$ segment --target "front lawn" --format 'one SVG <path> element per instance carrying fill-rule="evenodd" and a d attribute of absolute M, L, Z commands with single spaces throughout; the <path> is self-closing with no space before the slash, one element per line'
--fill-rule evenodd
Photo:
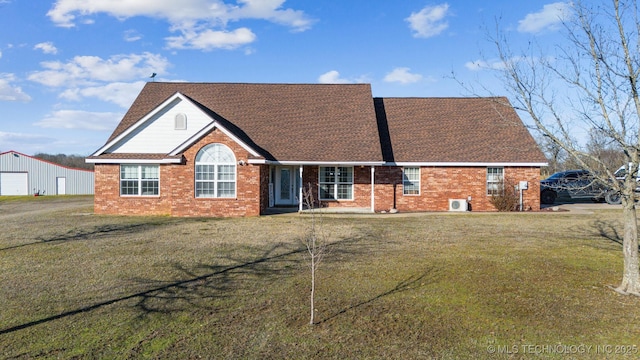
<path fill-rule="evenodd" d="M 528 213 L 323 216 L 321 230 L 332 243 L 318 273 L 316 325 L 308 325 L 309 272 L 301 239 L 311 217 L 296 214 L 236 219 L 183 219 L 163 217 L 124 217 L 91 215 L 89 210 L 65 209 L 3 219 L 0 244 L 0 357 L 14 359 L 49 358 L 224 358 L 267 359 L 271 358 L 406 359 L 566 358 L 571 355 L 581 359 L 638 358 L 640 339 L 640 299 L 621 296 L 607 287 L 619 284 L 622 268 L 621 247 L 616 236 L 620 233 L 619 212 L 605 209 L 593 215 L 562 213 Z"/>

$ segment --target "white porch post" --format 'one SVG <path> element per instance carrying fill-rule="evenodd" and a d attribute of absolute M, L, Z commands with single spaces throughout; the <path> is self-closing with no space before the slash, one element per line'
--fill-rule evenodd
<path fill-rule="evenodd" d="M 299 168 L 299 184 L 300 184 L 298 200 L 299 198 L 299 211 L 300 213 L 303 209 L 303 186 L 304 188 L 303 179 L 303 165 L 300 165 Z"/>
<path fill-rule="evenodd" d="M 375 166 L 372 165 L 371 168 L 371 212 L 375 212 L 375 188 L 374 190 L 375 184 Z"/>

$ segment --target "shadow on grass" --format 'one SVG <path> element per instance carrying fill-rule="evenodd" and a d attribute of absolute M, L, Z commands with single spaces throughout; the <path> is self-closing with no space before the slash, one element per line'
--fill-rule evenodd
<path fill-rule="evenodd" d="M 622 246 L 624 239 L 624 234 L 619 230 L 624 226 L 616 222 L 607 221 L 599 220 L 595 220 L 593 226 L 598 236 L 604 238 Z M 640 251 L 640 244 L 637 249 Z"/>
<path fill-rule="evenodd" d="M 615 243 L 622 245 L 623 241 L 623 234 L 620 233 L 618 229 L 619 225 L 617 222 L 609 221 L 597 220 L 593 222 L 593 228 L 598 236 L 609 240 Z"/>
<path fill-rule="evenodd" d="M 164 283 L 156 280 L 142 279 L 134 279 L 136 282 L 156 287 L 151 290 L 139 294 L 140 299 L 135 305 L 141 312 L 141 316 L 152 313 L 168 313 L 201 307 L 211 307 L 211 301 L 202 301 L 222 298 L 238 294 L 245 287 L 240 283 L 254 279 L 259 279 L 263 282 L 294 273 L 298 273 L 308 265 L 307 248 L 301 243 L 278 243 L 265 250 L 255 249 L 244 249 L 243 252 L 252 253 L 263 251 L 252 259 L 242 258 L 235 258 L 227 256 L 220 258 L 226 263 L 230 262 L 240 264 L 228 267 L 217 265 L 201 264 L 188 269 L 177 263 L 171 266 L 189 280 Z M 373 246 L 380 245 L 380 240 L 367 232 L 362 234 L 338 240 L 327 244 L 329 256 L 323 260 L 329 264 L 363 254 L 370 250 Z"/>
<path fill-rule="evenodd" d="M 325 323 L 350 311 L 369 304 L 386 297 L 396 294 L 417 289 L 425 285 L 424 281 L 428 276 L 433 274 L 433 269 L 429 269 L 419 274 L 414 274 L 401 281 L 394 287 L 388 290 L 366 300 L 364 300 L 358 303 L 345 308 L 332 315 L 314 324 L 318 325 Z"/>
<path fill-rule="evenodd" d="M 45 236 L 40 236 L 36 237 L 34 242 L 27 243 L 1 248 L 0 251 L 4 251 L 34 245 L 46 243 L 85 240 L 110 235 L 116 235 L 125 234 L 129 235 L 145 231 L 151 228 L 155 228 L 159 226 L 169 225 L 169 222 L 147 222 L 142 223 L 124 224 L 108 224 L 97 226 L 92 229 L 75 229 L 59 235 Z"/>
<path fill-rule="evenodd" d="M 237 291 L 237 287 L 233 286 L 238 280 L 238 274 L 248 274 L 258 277 L 264 277 L 285 274 L 290 271 L 299 271 L 299 266 L 293 266 L 305 260 L 302 254 L 307 250 L 300 245 L 279 243 L 272 246 L 252 259 L 235 259 L 228 257 L 224 259 L 239 263 L 231 266 L 207 265 L 200 265 L 191 270 L 174 263 L 173 267 L 186 275 L 186 279 L 176 281 L 160 282 L 152 280 L 133 279 L 153 287 L 146 290 L 83 307 L 4 329 L 0 329 L 0 335 L 10 333 L 56 320 L 87 312 L 127 300 L 140 299 L 134 306 L 142 311 L 142 315 L 152 313 L 168 313 L 187 309 L 191 306 L 199 304 L 199 300 L 227 296 L 233 291 Z M 354 255 L 367 249 L 366 244 L 361 243 L 363 237 L 354 237 L 333 242 L 329 245 L 337 248 L 340 253 Z M 389 293 L 397 292 L 409 286 L 419 280 L 415 279 Z M 199 275 L 203 270 L 207 272 Z M 301 256 L 293 258 L 296 254 Z"/>
<path fill-rule="evenodd" d="M 207 306 L 211 306 L 211 301 L 202 301 L 227 297 L 237 293 L 242 287 L 239 283 L 250 277 L 263 279 L 286 275 L 299 261 L 293 255 L 302 253 L 305 249 L 285 243 L 281 243 L 273 245 L 252 258 L 241 259 L 228 257 L 220 258 L 226 263 L 234 263 L 239 264 L 230 266 L 205 264 L 200 264 L 191 268 L 187 268 L 178 263 L 172 264 L 172 268 L 180 273 L 187 280 L 169 282 L 147 279 L 132 279 L 137 283 L 154 287 L 150 290 L 137 294 L 139 300 L 134 306 L 141 311 L 141 316 L 153 313 L 168 313 Z M 261 249 L 250 249 L 245 251 L 255 253 Z"/>
<path fill-rule="evenodd" d="M 280 248 L 280 245 L 275 245 L 268 251 L 266 256 L 260 257 L 254 260 L 241 263 L 237 265 L 224 267 L 222 266 L 210 266 L 211 272 L 201 275 L 178 281 L 168 282 L 162 285 L 129 295 L 108 300 L 88 306 L 65 312 L 38 320 L 0 330 L 0 335 L 13 332 L 55 320 L 75 315 L 93 310 L 127 300 L 140 298 L 140 300 L 135 306 L 146 312 L 157 312 L 161 310 L 149 307 L 149 302 L 154 299 L 169 300 L 187 299 L 192 294 L 197 294 L 196 289 L 206 285 L 211 286 L 215 280 L 224 282 L 228 275 L 234 271 L 240 270 L 249 271 L 253 269 L 258 269 L 260 265 L 271 261 L 275 261 L 303 251 L 304 250 L 299 248 L 278 254 L 273 254 L 273 252 Z M 223 283 L 218 288 L 222 290 L 226 289 Z M 167 308 L 164 312 L 171 312 Z"/>

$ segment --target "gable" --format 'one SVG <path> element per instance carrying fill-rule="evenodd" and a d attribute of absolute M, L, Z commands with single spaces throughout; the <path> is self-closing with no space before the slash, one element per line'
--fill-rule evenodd
<path fill-rule="evenodd" d="M 110 138 L 109 142 L 119 139 L 141 119 L 148 115 L 159 104 L 178 92 L 246 144 L 257 151 L 268 161 L 281 162 L 381 162 L 382 158 L 372 102 L 371 90 L 369 84 L 336 85 L 314 84 L 236 84 L 214 83 L 167 83 L 153 82 L 146 85 Z"/>
<path fill-rule="evenodd" d="M 110 143 L 102 151 L 106 153 L 122 154 L 131 153 L 162 154 L 167 154 L 191 138 L 208 125 L 214 123 L 212 119 L 182 96 L 177 95 L 172 98 L 140 120 L 125 133 Z"/>

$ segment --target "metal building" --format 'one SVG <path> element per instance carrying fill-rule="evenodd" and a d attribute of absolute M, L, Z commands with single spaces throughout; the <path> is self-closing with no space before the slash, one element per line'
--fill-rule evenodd
<path fill-rule="evenodd" d="M 94 172 L 90 170 L 71 168 L 56 164 L 14 151 L 0 153 L 0 196 L 13 195 L 73 195 L 94 194 Z"/>

